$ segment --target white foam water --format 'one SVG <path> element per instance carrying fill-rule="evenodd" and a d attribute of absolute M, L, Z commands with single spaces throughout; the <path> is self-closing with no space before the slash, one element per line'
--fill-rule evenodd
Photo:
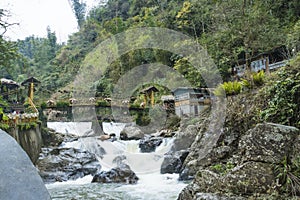
<path fill-rule="evenodd" d="M 130 167 L 137 175 L 139 179 L 138 183 L 133 185 L 115 184 L 103 184 L 91 183 L 92 176 L 87 176 L 75 181 L 69 181 L 61 183 L 56 183 L 47 185 L 48 188 L 53 200 L 71 199 L 73 198 L 77 200 L 82 199 L 97 200 L 101 199 L 106 200 L 115 200 L 119 199 L 134 200 L 175 200 L 180 192 L 187 184 L 178 181 L 178 174 L 160 174 L 160 169 L 163 159 L 165 153 L 169 151 L 173 143 L 173 139 L 164 138 L 162 144 L 156 148 L 156 152 L 146 153 L 141 153 L 139 147 L 139 140 L 123 141 L 118 140 L 113 142 L 109 141 L 102 141 L 92 137 L 87 138 L 81 138 L 76 141 L 65 143 L 63 147 L 71 147 L 86 150 L 96 153 L 101 146 L 106 152 L 101 159 L 99 155 L 99 161 L 102 167 L 102 171 L 106 171 L 114 167 L 115 163 L 112 161 L 118 156 L 125 156 L 126 158 L 123 162 L 127 163 Z"/>
<path fill-rule="evenodd" d="M 66 134 L 71 134 L 79 136 L 87 135 L 85 134 L 88 133 L 92 131 L 91 126 L 92 128 L 92 122 L 47 122 L 47 127 L 52 129 L 59 133 Z"/>

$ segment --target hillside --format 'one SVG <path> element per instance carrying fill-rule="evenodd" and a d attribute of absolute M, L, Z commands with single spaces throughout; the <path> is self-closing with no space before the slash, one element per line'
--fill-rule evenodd
<path fill-rule="evenodd" d="M 85 18 L 80 20 L 80 31 L 70 36 L 67 44 L 57 44 L 55 32 L 51 32 L 51 27 L 47 28 L 47 38 L 38 38 L 32 36 L 11 45 L 17 45 L 21 54 L 17 60 L 7 57 L 0 65 L 4 76 L 12 78 L 20 82 L 29 76 L 35 76 L 43 82 L 39 97 L 48 97 L 56 91 L 72 82 L 77 72 L 87 62 L 91 62 L 85 57 L 96 47 L 108 38 L 123 31 L 140 27 L 158 27 L 171 29 L 186 34 L 195 39 L 196 42 L 207 49 L 210 56 L 219 69 L 224 80 L 229 80 L 232 66 L 240 59 L 250 59 L 261 53 L 266 52 L 280 46 L 286 46 L 281 53 L 287 58 L 299 50 L 299 2 L 295 0 L 287 1 L 278 1 L 274 4 L 267 1 L 217 1 L 210 2 L 193 0 L 184 2 L 175 0 L 152 1 L 139 1 L 109 0 L 106 4 L 92 9 Z M 143 64 L 158 62 L 177 70 L 194 86 L 201 87 L 206 86 L 201 77 L 186 60 L 184 56 L 157 49 L 138 49 L 127 53 L 111 64 L 107 70 L 103 73 L 103 77 L 95 83 L 99 96 L 109 96 L 114 85 L 122 75 L 134 67 Z M 78 17 L 81 11 L 79 7 L 84 5 L 79 3 L 77 13 Z M 8 44 L 2 43 L 8 50 L 12 47 Z M 9 52 L 17 51 L 14 46 Z M 69 86 L 68 92 L 73 89 Z"/>

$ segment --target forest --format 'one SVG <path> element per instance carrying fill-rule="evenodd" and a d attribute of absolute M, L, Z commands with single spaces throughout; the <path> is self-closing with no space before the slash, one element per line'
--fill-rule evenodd
<path fill-rule="evenodd" d="M 264 0 L 232 0 L 226 1 L 216 0 L 212 1 L 198 0 L 181 1 L 177 0 L 109 0 L 104 4 L 100 4 L 87 13 L 86 4 L 78 0 L 72 0 L 72 8 L 77 20 L 79 31 L 71 35 L 66 43 L 58 44 L 56 33 L 47 27 L 47 38 L 40 38 L 33 35 L 22 40 L 12 41 L 7 40 L 5 30 L 11 25 L 2 19 L 9 14 L 7 10 L 0 10 L 1 22 L 0 20 L 1 29 L 0 46 L 1 50 L 0 69 L 2 76 L 21 82 L 31 76 L 37 77 L 43 83 L 39 89 L 38 95 L 43 101 L 55 92 L 69 85 L 73 81 L 74 76 L 83 65 L 88 62 L 85 58 L 95 47 L 108 38 L 118 33 L 138 27 L 159 27 L 171 29 L 193 37 L 197 43 L 206 48 L 220 72 L 224 81 L 230 80 L 232 68 L 240 59 L 248 60 L 262 53 L 270 51 L 276 48 L 283 47 L 281 53 L 288 59 L 300 50 L 300 2 L 296 0 Z M 111 64 L 96 84 L 97 88 L 97 96 L 109 97 L 114 85 L 125 72 L 138 65 L 158 62 L 168 66 L 178 71 L 195 87 L 205 87 L 205 83 L 184 56 L 177 55 L 158 49 L 141 49 L 127 53 Z"/>

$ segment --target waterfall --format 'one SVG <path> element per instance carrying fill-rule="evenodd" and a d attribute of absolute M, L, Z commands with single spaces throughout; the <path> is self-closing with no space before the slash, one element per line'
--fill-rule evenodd
<path fill-rule="evenodd" d="M 130 125 L 131 124 L 123 123 L 108 122 L 104 122 L 102 123 L 103 131 L 104 133 L 109 134 L 113 133 L 116 134 L 117 139 L 118 138 L 120 138 L 120 134 L 121 132 L 125 127 L 126 126 Z"/>
<path fill-rule="evenodd" d="M 66 134 L 72 134 L 78 136 L 88 135 L 86 134 L 89 133 L 93 132 L 91 128 L 92 126 L 92 122 L 47 122 L 47 127 L 54 130 L 59 133 Z"/>
<path fill-rule="evenodd" d="M 51 184 L 47 185 L 53 199 L 58 200 L 64 197 L 64 199 L 70 199 L 75 197 L 79 199 L 85 199 L 88 197 L 92 199 L 104 199 L 108 198 L 127 199 L 138 200 L 142 199 L 149 200 L 163 199 L 168 200 L 172 200 L 176 199 L 179 193 L 187 184 L 178 181 L 178 174 L 160 174 L 160 169 L 164 156 L 170 149 L 173 143 L 173 139 L 169 138 L 164 138 L 162 143 L 156 148 L 155 152 L 147 153 L 140 153 L 139 140 L 131 140 L 129 141 L 117 140 L 113 142 L 107 140 L 103 142 L 95 137 L 80 137 L 78 140 L 70 142 L 63 143 L 62 146 L 71 148 L 75 148 L 89 151 L 96 154 L 102 167 L 101 170 L 106 172 L 117 165 L 113 161 L 118 157 L 123 160 L 123 162 L 129 165 L 132 170 L 136 173 L 139 178 L 138 184 L 132 185 L 104 184 L 91 184 L 92 176 L 87 176 L 77 180 Z M 49 125 L 65 134 L 65 128 L 71 133 L 73 125 L 62 123 L 55 123 Z M 115 133 L 119 130 L 121 125 L 112 125 L 109 130 Z M 87 129 L 82 131 L 83 133 L 91 128 L 87 124 L 75 124 L 75 128 L 83 125 L 87 127 Z M 59 127 L 61 125 L 64 127 Z"/>
<path fill-rule="evenodd" d="M 98 141 L 98 144 L 103 147 L 106 153 L 100 161 L 101 165 L 106 168 L 111 168 L 115 166 L 113 160 L 118 156 L 125 156 L 124 162 L 128 164 L 135 173 L 140 174 L 146 174 L 150 173 L 159 172 L 161 165 L 163 161 L 164 154 L 170 150 L 173 140 L 165 138 L 162 144 L 157 148 L 155 152 L 149 153 L 141 153 L 139 147 L 139 141 L 121 141 L 119 140 L 114 142 L 104 141 Z"/>

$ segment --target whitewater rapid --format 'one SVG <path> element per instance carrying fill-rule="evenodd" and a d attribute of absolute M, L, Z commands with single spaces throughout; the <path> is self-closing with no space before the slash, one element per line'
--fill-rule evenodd
<path fill-rule="evenodd" d="M 162 144 L 156 148 L 156 152 L 146 153 L 141 153 L 139 147 L 139 140 L 125 141 L 118 140 L 113 142 L 109 141 L 102 141 L 92 137 L 85 137 L 71 142 L 67 142 L 62 144 L 63 147 L 70 147 L 89 151 L 98 155 L 98 159 L 102 167 L 101 171 L 107 171 L 116 166 L 113 160 L 118 156 L 125 156 L 126 158 L 123 162 L 129 165 L 132 170 L 136 173 L 139 178 L 138 183 L 133 185 L 115 184 L 107 184 L 91 183 L 93 177 L 90 175 L 74 181 L 70 181 L 59 183 L 48 184 L 47 187 L 51 195 L 53 200 L 69 199 L 73 198 L 77 200 L 81 199 L 96 200 L 102 199 L 107 200 L 111 199 L 114 200 L 118 199 L 135 200 L 175 200 L 180 192 L 187 184 L 178 181 L 178 174 L 160 174 L 160 169 L 164 156 L 170 149 L 173 143 L 173 139 L 168 138 L 164 138 Z M 56 130 L 64 130 L 71 125 L 68 124 L 55 124 L 55 126 L 63 125 L 63 128 L 56 128 Z M 105 149 L 105 155 L 99 155 L 103 152 L 99 150 L 101 148 Z M 85 124 L 86 128 L 91 128 L 86 124 Z M 78 123 L 74 125 L 78 128 Z"/>

